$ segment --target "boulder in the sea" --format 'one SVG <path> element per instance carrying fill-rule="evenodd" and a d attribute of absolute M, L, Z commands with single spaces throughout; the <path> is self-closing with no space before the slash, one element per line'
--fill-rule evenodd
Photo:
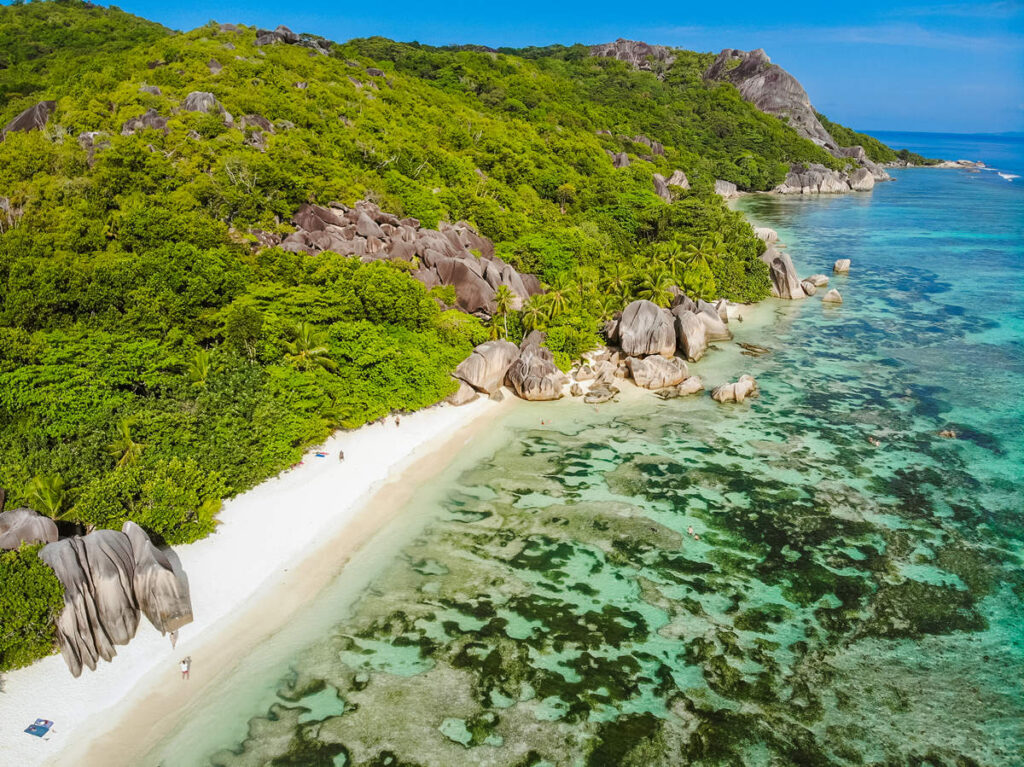
<path fill-rule="evenodd" d="M 732 334 L 714 306 L 702 301 L 698 304 L 697 318 L 701 321 L 705 328 L 706 337 L 709 342 L 728 340 L 732 339 Z"/>
<path fill-rule="evenodd" d="M 815 274 L 806 278 L 805 281 L 809 282 L 816 287 L 823 287 L 828 285 L 829 279 L 825 274 Z"/>
<path fill-rule="evenodd" d="M 52 543 L 58 540 L 58 528 L 53 520 L 27 508 L 19 508 L 0 512 L 0 550 L 10 550 L 17 549 L 23 543 Z"/>
<path fill-rule="evenodd" d="M 193 618 L 188 582 L 180 568 L 176 568 L 167 553 L 153 545 L 147 533 L 134 522 L 126 521 L 121 530 L 129 541 L 134 561 L 133 589 L 138 607 L 156 629 L 162 633 L 172 632 L 191 622 Z"/>
<path fill-rule="evenodd" d="M 868 191 L 872 190 L 875 184 L 875 178 L 871 171 L 866 168 L 858 168 L 849 175 L 848 180 L 850 188 L 854 191 Z"/>
<path fill-rule="evenodd" d="M 519 347 L 509 341 L 495 340 L 478 345 L 468 357 L 460 363 L 454 372 L 454 376 L 479 391 L 489 394 L 501 387 L 512 363 L 520 357 Z"/>
<path fill-rule="evenodd" d="M 656 354 L 643 358 L 631 357 L 627 359 L 626 363 L 636 385 L 648 389 L 659 389 L 677 385 L 686 379 L 688 375 L 686 363 L 676 357 L 666 358 Z"/>
<path fill-rule="evenodd" d="M 479 397 L 479 393 L 471 386 L 464 381 L 459 380 L 459 387 L 453 394 L 449 395 L 446 401 L 453 406 L 461 406 L 473 401 Z"/>
<path fill-rule="evenodd" d="M 698 376 L 690 376 L 678 385 L 656 391 L 655 395 L 665 400 L 696 394 L 704 389 L 703 380 Z"/>
<path fill-rule="evenodd" d="M 808 280 L 804 280 L 800 283 L 806 296 L 811 296 L 816 294 L 817 288 L 814 284 Z"/>
<path fill-rule="evenodd" d="M 676 346 L 676 335 L 673 318 L 670 312 L 647 300 L 637 300 L 629 304 L 623 311 L 618 324 L 618 336 L 619 344 L 624 354 L 631 357 L 659 354 L 665 357 L 673 357 Z"/>
<path fill-rule="evenodd" d="M 680 305 L 671 310 L 674 320 L 674 325 L 677 337 L 679 350 L 682 350 L 688 360 L 694 362 L 700 359 L 706 351 L 708 343 L 706 325 L 696 314 Z"/>
<path fill-rule="evenodd" d="M 806 297 L 799 277 L 788 253 L 778 250 L 770 245 L 759 258 L 769 266 L 769 274 L 772 285 L 772 295 L 779 298 L 788 299 L 801 299 Z"/>
<path fill-rule="evenodd" d="M 711 395 L 714 400 L 721 403 L 734 402 L 740 403 L 749 397 L 756 396 L 758 392 L 756 380 L 751 375 L 743 375 L 735 382 L 723 384 L 714 388 Z"/>
<path fill-rule="evenodd" d="M 619 389 L 610 383 L 600 381 L 591 386 L 584 396 L 584 402 L 588 404 L 600 404 L 608 401 L 612 399 L 619 393 Z"/>
<path fill-rule="evenodd" d="M 851 259 L 839 259 L 834 262 L 833 272 L 839 274 L 849 273 L 851 266 Z"/>
<path fill-rule="evenodd" d="M 838 290 L 834 288 L 830 290 L 823 296 L 822 301 L 828 303 L 833 303 L 838 304 L 843 302 L 841 295 Z"/>

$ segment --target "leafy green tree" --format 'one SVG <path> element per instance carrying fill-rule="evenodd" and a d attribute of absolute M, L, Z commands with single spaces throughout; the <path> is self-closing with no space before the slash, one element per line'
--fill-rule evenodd
<path fill-rule="evenodd" d="M 53 652 L 56 644 L 56 619 L 64 606 L 63 589 L 53 570 L 37 557 L 42 545 L 23 544 L 18 550 L 0 551 L 0 673 L 22 667 Z"/>

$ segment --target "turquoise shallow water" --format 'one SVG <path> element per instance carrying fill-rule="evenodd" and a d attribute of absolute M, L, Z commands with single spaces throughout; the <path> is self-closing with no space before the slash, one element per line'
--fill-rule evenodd
<path fill-rule="evenodd" d="M 853 259 L 851 275 L 832 278 L 845 303 L 830 309 L 817 300 L 769 303 L 737 333 L 773 352 L 751 358 L 730 344 L 695 366 L 713 384 L 747 371 L 759 378 L 762 396 L 739 407 L 718 406 L 706 397 L 663 402 L 643 395 L 595 411 L 576 403 L 522 405 L 425 491 L 403 519 L 286 631 L 255 653 L 149 757 L 163 765 L 344 765 L 405 767 L 587 765 L 1007 765 L 1024 764 L 1024 436 L 1024 239 L 1024 193 L 994 174 L 909 169 L 868 195 L 813 199 L 747 197 L 740 205 L 754 221 L 778 228 L 801 272 L 827 271 L 838 256 Z M 950 427 L 958 439 L 937 436 Z"/>

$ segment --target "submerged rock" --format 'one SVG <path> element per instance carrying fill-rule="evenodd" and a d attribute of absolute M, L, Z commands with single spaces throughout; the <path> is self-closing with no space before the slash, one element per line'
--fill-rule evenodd
<path fill-rule="evenodd" d="M 828 285 L 829 279 L 825 274 L 815 274 L 806 278 L 805 281 L 809 282 L 816 287 L 823 287 Z"/>
<path fill-rule="evenodd" d="M 619 389 L 610 383 L 598 382 L 593 385 L 584 396 L 584 402 L 588 404 L 600 404 L 608 401 L 612 399 L 619 393 Z"/>
<path fill-rule="evenodd" d="M 749 397 L 756 396 L 758 392 L 756 380 L 751 375 L 743 375 L 735 382 L 720 385 L 713 390 L 711 395 L 714 400 L 720 403 L 735 402 L 740 403 Z"/>
<path fill-rule="evenodd" d="M 681 383 L 675 386 L 656 391 L 655 395 L 665 400 L 696 394 L 704 389 L 703 380 L 698 376 L 690 376 Z"/>
<path fill-rule="evenodd" d="M 838 304 L 843 302 L 841 295 L 837 289 L 831 289 L 823 296 L 822 301 L 828 303 L 834 303 Z"/>
<path fill-rule="evenodd" d="M 676 334 L 671 313 L 646 300 L 638 300 L 629 304 L 624 310 L 618 324 L 617 332 L 618 340 L 624 354 L 631 357 L 659 354 L 665 357 L 671 357 L 675 354 Z"/>

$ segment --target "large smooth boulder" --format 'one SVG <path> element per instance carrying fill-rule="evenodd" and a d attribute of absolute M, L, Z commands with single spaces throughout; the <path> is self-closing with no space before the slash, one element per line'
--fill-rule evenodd
<path fill-rule="evenodd" d="M 686 175 L 682 170 L 676 169 L 666 182 L 670 187 L 675 186 L 686 190 L 690 189 L 690 184 Z"/>
<path fill-rule="evenodd" d="M 754 233 L 756 237 L 768 244 L 774 243 L 778 241 L 778 234 L 776 230 L 766 227 L 754 227 Z"/>
<path fill-rule="evenodd" d="M 779 298 L 788 299 L 801 299 L 806 297 L 799 277 L 788 253 L 769 246 L 760 257 L 769 267 L 769 273 L 772 285 L 772 295 Z"/>
<path fill-rule="evenodd" d="M 749 397 L 756 396 L 758 392 L 756 380 L 751 376 L 747 375 L 743 375 L 736 382 L 723 384 L 713 389 L 711 397 L 716 401 L 721 403 L 734 402 L 740 403 Z"/>
<path fill-rule="evenodd" d="M 804 291 L 805 295 L 812 296 L 816 294 L 817 290 L 817 286 L 812 282 L 808 280 L 804 280 L 800 283 Z"/>
<path fill-rule="evenodd" d="M 657 354 L 643 358 L 629 357 L 626 362 L 635 383 L 642 388 L 651 389 L 660 389 L 676 385 L 684 381 L 688 376 L 688 370 L 685 362 L 675 357 L 668 359 Z"/>
<path fill-rule="evenodd" d="M 841 295 L 837 289 L 831 289 L 823 296 L 822 301 L 828 303 L 832 303 L 839 304 L 843 302 Z"/>
<path fill-rule="evenodd" d="M 697 317 L 705 327 L 706 338 L 709 342 L 729 340 L 733 337 L 725 322 L 723 322 L 716 308 L 702 300 L 698 305 Z"/>
<path fill-rule="evenodd" d="M 56 101 L 42 101 L 24 110 L 6 124 L 0 134 L 1 135 L 11 132 L 25 132 L 42 129 L 47 123 L 50 117 L 56 109 Z"/>
<path fill-rule="evenodd" d="M 668 188 L 667 179 L 662 175 L 656 172 L 653 176 L 654 192 L 665 201 L 671 203 L 673 198 L 671 193 Z"/>
<path fill-rule="evenodd" d="M 816 287 L 823 287 L 828 285 L 829 279 L 825 274 L 813 274 L 805 279 Z"/>
<path fill-rule="evenodd" d="M 455 287 L 458 307 L 468 313 L 492 314 L 494 307 L 495 291 L 478 272 L 479 266 L 461 259 L 449 258 L 440 258 L 434 266 L 442 284 Z"/>
<path fill-rule="evenodd" d="M 875 178 L 871 171 L 866 168 L 859 168 L 849 175 L 848 180 L 848 184 L 853 191 L 868 191 L 872 190 L 875 184 Z"/>
<path fill-rule="evenodd" d="M 168 555 L 153 545 L 147 533 L 133 521 L 124 522 L 122 530 L 130 543 L 134 564 L 133 588 L 138 607 L 156 629 L 163 633 L 176 631 L 193 620 L 192 608 L 187 580 L 182 572 L 174 567 Z"/>
<path fill-rule="evenodd" d="M 134 636 L 139 623 L 139 613 L 134 591 L 134 559 L 130 542 L 125 534 L 111 530 L 100 530 L 83 537 L 70 538 L 47 544 L 40 552 L 40 559 L 52 568 L 64 588 L 65 606 L 57 620 L 58 638 L 63 656 L 73 675 L 79 676 L 84 665 L 94 671 L 98 659 L 112 660 L 116 653 L 115 646 L 127 644 Z"/>
<path fill-rule="evenodd" d="M 849 273 L 851 266 L 851 259 L 839 259 L 834 262 L 833 272 L 839 274 L 844 274 Z"/>
<path fill-rule="evenodd" d="M 734 183 L 722 180 L 715 180 L 714 188 L 714 192 L 724 198 L 729 199 L 739 196 L 738 188 Z"/>
<path fill-rule="evenodd" d="M 212 93 L 199 91 L 193 91 L 188 94 L 182 105 L 182 110 L 190 112 L 196 112 L 206 114 L 219 114 L 224 120 L 226 124 L 233 125 L 233 118 L 220 103 Z"/>
<path fill-rule="evenodd" d="M 489 394 L 501 387 L 511 365 L 520 357 L 520 349 L 512 342 L 501 340 L 494 340 L 478 345 L 468 357 L 460 363 L 453 375 L 476 390 Z"/>
<path fill-rule="evenodd" d="M 590 46 L 590 56 L 613 58 L 626 62 L 638 70 L 652 71 L 652 62 L 660 65 L 669 66 L 675 61 L 675 54 L 673 49 L 663 46 L 651 45 L 641 41 L 633 41 L 620 38 L 614 42 Z"/>
<path fill-rule="evenodd" d="M 698 361 L 706 351 L 708 344 L 706 325 L 695 313 L 680 305 L 671 310 L 674 320 L 678 348 L 683 352 L 687 359 L 692 362 Z"/>
<path fill-rule="evenodd" d="M 704 75 L 706 79 L 732 82 L 737 88 L 743 99 L 751 103 L 761 111 L 782 118 L 799 134 L 819 145 L 832 150 L 837 148 L 837 144 L 818 119 L 805 90 L 792 75 L 771 61 L 763 49 L 748 51 L 724 48 Z"/>
<path fill-rule="evenodd" d="M 592 386 L 586 393 L 583 401 L 587 404 L 601 404 L 612 399 L 619 393 L 619 389 L 609 382 L 603 381 L 599 381 Z"/>
<path fill-rule="evenodd" d="M 23 543 L 52 543 L 58 540 L 58 528 L 53 520 L 27 508 L 19 508 L 11 510 L 0 512 L 0 550 L 10 550 L 17 549 Z"/>
<path fill-rule="evenodd" d="M 561 397 L 566 378 L 553 362 L 553 355 L 550 350 L 532 342 L 528 338 L 520 352 L 519 357 L 510 365 L 506 378 L 508 383 L 519 397 L 526 400 L 535 401 L 555 400 Z"/>
<path fill-rule="evenodd" d="M 673 318 L 670 312 L 647 300 L 638 300 L 631 303 L 624 309 L 620 318 L 617 333 L 620 347 L 626 356 L 635 357 L 657 354 L 666 357 L 673 357 L 676 346 L 676 335 Z"/>

